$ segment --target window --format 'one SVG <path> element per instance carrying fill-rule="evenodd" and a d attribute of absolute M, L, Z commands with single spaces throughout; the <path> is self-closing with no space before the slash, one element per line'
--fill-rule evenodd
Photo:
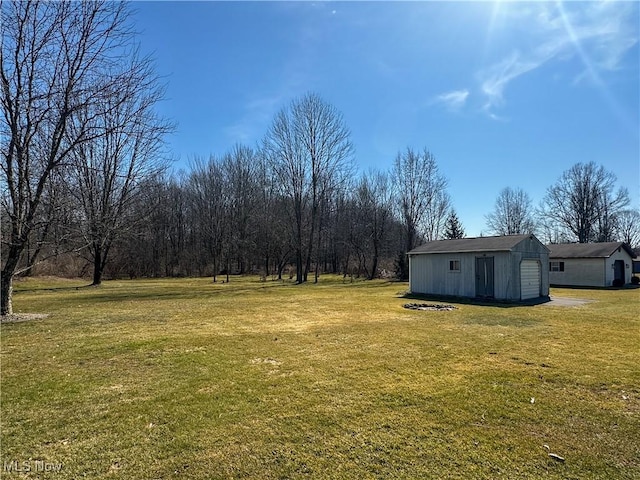
<path fill-rule="evenodd" d="M 460 260 L 450 260 L 449 263 L 449 270 L 455 272 L 459 272 L 460 270 Z"/>
<path fill-rule="evenodd" d="M 553 261 L 549 263 L 549 271 L 552 272 L 564 272 L 564 263 L 566 262 L 557 261 Z"/>

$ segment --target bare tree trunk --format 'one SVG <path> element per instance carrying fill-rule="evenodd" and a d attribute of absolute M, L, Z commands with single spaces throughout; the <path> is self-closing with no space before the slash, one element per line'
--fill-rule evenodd
<path fill-rule="evenodd" d="M 296 248 L 296 283 L 300 284 L 304 282 L 305 281 L 303 271 L 303 258 L 302 251 L 300 248 Z"/>
<path fill-rule="evenodd" d="M 304 275 L 303 273 L 304 278 L 303 281 L 306 282 L 308 281 L 308 274 L 311 269 L 311 258 L 313 247 L 312 248 L 313 242 L 312 238 L 310 238 L 307 250 L 306 258 L 304 266 Z"/>
<path fill-rule="evenodd" d="M 0 297 L 0 303 L 2 307 L 0 311 L 0 315 L 9 315 L 13 313 L 12 304 L 13 278 L 13 274 L 8 274 L 3 271 L 1 276 Z"/>
<path fill-rule="evenodd" d="M 377 268 L 379 260 L 378 246 L 378 242 L 374 242 L 374 251 L 371 270 L 368 277 L 369 280 L 373 280 L 376 276 Z"/>
<path fill-rule="evenodd" d="M 300 284 L 305 281 L 303 262 L 303 246 L 302 205 L 302 199 L 296 199 L 296 206 L 294 207 L 296 212 L 295 224 L 296 232 L 295 240 L 296 256 L 296 283 Z"/>
<path fill-rule="evenodd" d="M 8 255 L 7 262 L 0 275 L 0 315 L 8 315 L 13 313 L 12 303 L 13 281 L 14 272 L 15 272 L 20 254 L 17 247 L 13 245 L 9 247 L 10 251 Z"/>
<path fill-rule="evenodd" d="M 93 279 L 92 284 L 93 286 L 97 286 L 101 285 L 102 279 L 102 269 L 103 261 L 102 248 L 100 244 L 96 244 L 98 245 L 94 245 Z"/>

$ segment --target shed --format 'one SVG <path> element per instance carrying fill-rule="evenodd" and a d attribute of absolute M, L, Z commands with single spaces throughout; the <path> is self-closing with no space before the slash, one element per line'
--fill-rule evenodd
<path fill-rule="evenodd" d="M 476 297 L 517 302 L 517 301 L 549 297 L 549 279 L 548 272 L 549 250 L 533 234 L 489 237 L 484 237 L 444 240 L 428 242 L 409 252 L 409 287 L 411 293 L 464 297 Z"/>
<path fill-rule="evenodd" d="M 637 256 L 630 247 L 623 242 L 604 242 L 602 243 L 585 243 L 555 244 L 547 245 L 550 251 L 549 276 L 551 284 L 566 286 L 588 286 L 601 287 L 613 285 L 615 279 L 620 279 L 624 284 L 631 283 L 633 260 Z"/>

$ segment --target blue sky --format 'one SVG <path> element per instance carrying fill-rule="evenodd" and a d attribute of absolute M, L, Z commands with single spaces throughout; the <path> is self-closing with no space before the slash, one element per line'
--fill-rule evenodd
<path fill-rule="evenodd" d="M 469 237 L 487 232 L 484 216 L 492 210 L 499 191 L 506 186 L 524 188 L 536 205 L 562 172 L 578 162 L 595 161 L 617 174 L 620 186 L 628 188 L 635 208 L 640 207 L 640 18 L 638 2 L 493 2 L 134 2 L 136 27 L 143 50 L 155 56 L 157 72 L 167 79 L 167 98 L 159 110 L 177 123 L 177 131 L 169 139 L 169 148 L 179 167 L 195 156 L 222 154 L 238 142 L 253 145 L 260 141 L 276 112 L 307 92 L 315 92 L 339 109 L 351 131 L 358 169 L 389 169 L 398 152 L 409 147 L 431 150 L 448 181 L 453 203 Z"/>

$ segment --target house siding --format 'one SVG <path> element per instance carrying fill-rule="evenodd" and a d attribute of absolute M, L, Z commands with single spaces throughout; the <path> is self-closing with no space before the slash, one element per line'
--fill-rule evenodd
<path fill-rule="evenodd" d="M 550 261 L 554 261 L 564 262 L 564 272 L 548 272 L 550 284 L 554 285 L 573 286 L 586 286 L 603 287 L 612 285 L 614 277 L 614 270 L 613 266 L 616 260 L 621 260 L 625 262 L 624 279 L 625 283 L 630 283 L 632 275 L 632 258 L 623 248 L 606 258 L 567 258 L 553 257 Z"/>
<path fill-rule="evenodd" d="M 604 268 L 604 259 L 600 258 L 557 258 L 553 257 L 552 261 L 564 262 L 564 272 L 549 272 L 549 280 L 550 284 L 555 285 L 590 286 L 603 286 L 605 281 Z M 550 269 L 547 264 L 547 271 Z"/>

